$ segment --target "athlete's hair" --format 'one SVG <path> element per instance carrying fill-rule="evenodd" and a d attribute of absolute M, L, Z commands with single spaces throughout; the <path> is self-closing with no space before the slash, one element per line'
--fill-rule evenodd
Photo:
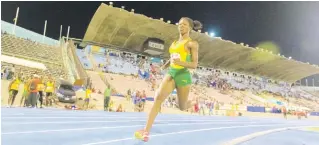
<path fill-rule="evenodd" d="M 192 20 L 191 18 L 187 17 L 183 17 L 180 19 L 184 19 L 187 20 L 190 26 L 193 30 L 198 30 L 202 29 L 203 26 L 202 23 L 196 20 Z"/>

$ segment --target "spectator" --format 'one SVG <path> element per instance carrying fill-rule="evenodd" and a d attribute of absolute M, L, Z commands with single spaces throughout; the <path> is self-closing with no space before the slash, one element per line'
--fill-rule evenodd
<path fill-rule="evenodd" d="M 109 86 L 111 85 L 107 85 L 107 87 L 104 92 L 104 111 L 108 111 L 107 110 L 109 103 L 112 91 L 111 87 Z"/>
<path fill-rule="evenodd" d="M 38 85 L 40 82 L 40 78 L 36 73 L 35 75 L 34 73 L 33 78 L 30 82 L 28 88 L 28 92 L 30 92 L 29 94 L 28 101 L 28 105 L 31 105 L 28 107 L 36 108 L 37 99 L 38 89 L 37 90 Z"/>
<path fill-rule="evenodd" d="M 123 104 L 119 104 L 118 108 L 117 108 L 116 112 L 124 112 L 122 105 Z"/>
<path fill-rule="evenodd" d="M 130 101 L 132 96 L 131 95 L 131 89 L 128 89 L 126 99 L 127 97 L 127 101 Z"/>
<path fill-rule="evenodd" d="M 18 93 L 19 88 L 19 84 L 20 86 L 22 79 L 21 81 L 21 77 L 19 74 L 9 85 L 8 91 L 9 90 L 8 106 L 8 107 L 12 107 L 12 106 L 14 103 L 16 97 Z"/>
<path fill-rule="evenodd" d="M 86 90 L 86 92 L 83 106 L 83 110 L 87 110 L 88 109 L 91 96 L 92 91 L 91 86 L 88 86 Z"/>
<path fill-rule="evenodd" d="M 141 95 L 142 103 L 141 101 L 142 105 L 143 111 L 145 106 L 146 101 L 146 97 L 147 99 L 146 94 L 144 89 L 143 92 Z"/>

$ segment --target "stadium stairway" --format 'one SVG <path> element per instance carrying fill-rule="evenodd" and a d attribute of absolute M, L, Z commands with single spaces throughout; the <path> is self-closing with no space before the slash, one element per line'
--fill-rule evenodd
<path fill-rule="evenodd" d="M 218 101 L 221 102 L 228 104 L 230 104 L 234 102 L 239 102 L 234 99 L 229 96 L 231 95 L 227 95 L 219 93 L 219 90 L 217 90 L 213 88 L 207 88 L 207 95 L 212 97 Z"/>
<path fill-rule="evenodd" d="M 254 95 L 246 91 L 240 91 L 234 90 L 232 94 L 232 95 L 238 97 L 236 98 L 240 98 L 243 102 L 244 105 L 263 105 L 264 103 L 257 100 L 251 95 Z"/>
<path fill-rule="evenodd" d="M 133 76 L 128 76 L 117 74 L 105 73 L 107 80 L 120 94 L 125 95 L 127 94 L 128 89 L 141 91 L 145 90 L 147 97 L 153 97 L 155 92 L 156 91 L 151 91 L 151 86 L 143 80 L 138 79 L 131 77 Z"/>
<path fill-rule="evenodd" d="M 106 87 L 106 85 L 103 81 L 99 75 L 99 72 L 89 71 L 87 71 L 88 76 L 91 78 L 93 86 L 91 86 L 97 90 L 99 90 L 103 93 Z"/>

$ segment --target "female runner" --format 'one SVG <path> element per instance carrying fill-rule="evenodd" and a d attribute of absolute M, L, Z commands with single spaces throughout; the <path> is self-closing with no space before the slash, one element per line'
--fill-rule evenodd
<path fill-rule="evenodd" d="M 194 21 L 188 17 L 184 17 L 179 20 L 178 28 L 180 36 L 179 35 L 179 40 L 173 42 L 169 49 L 170 56 L 170 60 L 165 63 L 162 67 L 162 69 L 166 69 L 169 65 L 168 73 L 167 73 L 155 94 L 155 101 L 149 113 L 148 119 L 145 128 L 134 133 L 136 138 L 144 141 L 148 141 L 149 135 L 150 130 L 159 111 L 162 103 L 172 91 L 176 88 L 180 110 L 185 111 L 191 106 L 188 101 L 188 97 L 192 81 L 191 76 L 189 69 L 196 69 L 198 64 L 198 50 L 199 46 L 198 43 L 190 38 L 190 34 L 191 30 L 198 30 L 202 28 L 202 24 L 198 21 Z"/>

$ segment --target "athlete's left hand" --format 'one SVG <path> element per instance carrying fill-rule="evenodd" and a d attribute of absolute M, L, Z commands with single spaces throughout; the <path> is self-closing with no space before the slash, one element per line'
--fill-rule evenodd
<path fill-rule="evenodd" d="M 172 63 L 178 65 L 179 65 L 181 61 L 179 60 L 181 59 L 176 58 L 178 59 L 172 59 Z"/>

